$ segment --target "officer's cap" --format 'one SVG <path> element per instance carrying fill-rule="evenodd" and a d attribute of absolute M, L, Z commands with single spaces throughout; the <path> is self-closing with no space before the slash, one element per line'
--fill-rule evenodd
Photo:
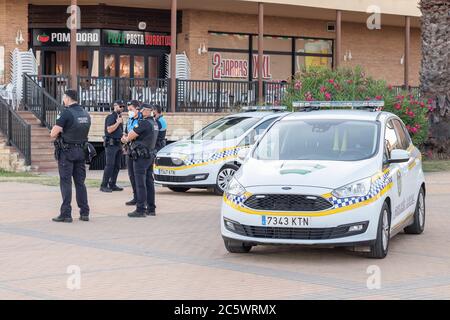
<path fill-rule="evenodd" d="M 138 109 L 139 110 L 148 109 L 153 110 L 153 106 L 151 104 L 143 103 L 143 105 L 142 103 Z"/>
<path fill-rule="evenodd" d="M 120 106 L 124 107 L 125 106 L 125 102 L 122 100 L 118 100 L 114 101 L 114 104 Z"/>
<path fill-rule="evenodd" d="M 137 108 L 139 108 L 141 104 L 140 103 L 140 102 L 136 100 L 132 100 L 127 103 L 128 106 L 132 105 Z"/>

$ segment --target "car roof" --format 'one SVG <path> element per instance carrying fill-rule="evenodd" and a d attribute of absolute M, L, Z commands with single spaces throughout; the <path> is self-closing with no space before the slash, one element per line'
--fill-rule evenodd
<path fill-rule="evenodd" d="M 297 120 L 310 119 L 326 119 L 349 120 L 372 121 L 383 121 L 388 118 L 389 115 L 394 115 L 389 113 L 380 111 L 356 110 L 316 110 L 312 111 L 293 112 L 284 117 L 281 121 Z"/>
<path fill-rule="evenodd" d="M 253 112 L 245 112 L 233 114 L 226 116 L 226 118 L 231 117 L 235 118 L 236 117 L 243 117 L 260 118 L 260 119 L 271 116 L 277 117 L 275 116 L 282 116 L 290 114 L 288 113 L 290 112 L 285 112 L 265 111 L 255 111 Z"/>

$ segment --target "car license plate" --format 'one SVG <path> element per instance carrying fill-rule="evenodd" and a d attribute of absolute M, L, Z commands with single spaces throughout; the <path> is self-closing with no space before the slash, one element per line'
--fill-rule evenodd
<path fill-rule="evenodd" d="M 264 215 L 261 222 L 263 226 L 282 227 L 298 227 L 300 228 L 305 227 L 309 227 L 311 224 L 311 218 L 309 217 L 287 216 L 266 216 Z"/>
<path fill-rule="evenodd" d="M 159 169 L 158 173 L 156 174 L 163 175 L 176 175 L 175 170 L 163 169 Z"/>

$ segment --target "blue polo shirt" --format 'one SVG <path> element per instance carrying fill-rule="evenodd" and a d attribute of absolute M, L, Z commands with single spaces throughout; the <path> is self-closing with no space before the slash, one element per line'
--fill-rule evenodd
<path fill-rule="evenodd" d="M 137 125 L 139 120 L 142 119 L 142 115 L 140 112 L 137 118 L 129 118 L 127 122 L 127 124 L 126 133 L 127 133 L 131 132 L 136 125 Z"/>

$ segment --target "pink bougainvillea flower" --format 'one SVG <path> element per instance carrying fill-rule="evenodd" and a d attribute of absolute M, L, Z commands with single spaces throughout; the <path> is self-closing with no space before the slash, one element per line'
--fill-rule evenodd
<path fill-rule="evenodd" d="M 394 107 L 396 110 L 400 110 L 402 108 L 400 103 L 396 103 L 394 106 Z"/>
<path fill-rule="evenodd" d="M 423 102 L 421 102 L 420 105 L 421 108 L 424 108 L 425 107 L 425 103 Z"/>
<path fill-rule="evenodd" d="M 383 97 L 379 95 L 374 98 L 377 100 L 382 100 L 383 98 Z"/>
<path fill-rule="evenodd" d="M 326 94 L 325 92 L 325 98 L 327 101 L 331 100 L 332 96 L 331 94 L 327 92 Z"/>
<path fill-rule="evenodd" d="M 331 84 L 334 84 L 334 79 L 330 79 L 327 81 Z"/>
<path fill-rule="evenodd" d="M 411 130 L 412 133 L 417 133 L 418 131 L 419 130 L 415 127 L 412 127 Z"/>
<path fill-rule="evenodd" d="M 393 87 L 390 83 L 388 86 L 388 90 L 390 90 L 390 92 L 393 88 Z"/>
<path fill-rule="evenodd" d="M 328 89 L 324 86 L 321 86 L 320 88 L 320 92 L 323 93 Z"/>
<path fill-rule="evenodd" d="M 295 90 L 300 90 L 302 88 L 302 84 L 301 81 L 296 81 L 294 85 Z"/>

